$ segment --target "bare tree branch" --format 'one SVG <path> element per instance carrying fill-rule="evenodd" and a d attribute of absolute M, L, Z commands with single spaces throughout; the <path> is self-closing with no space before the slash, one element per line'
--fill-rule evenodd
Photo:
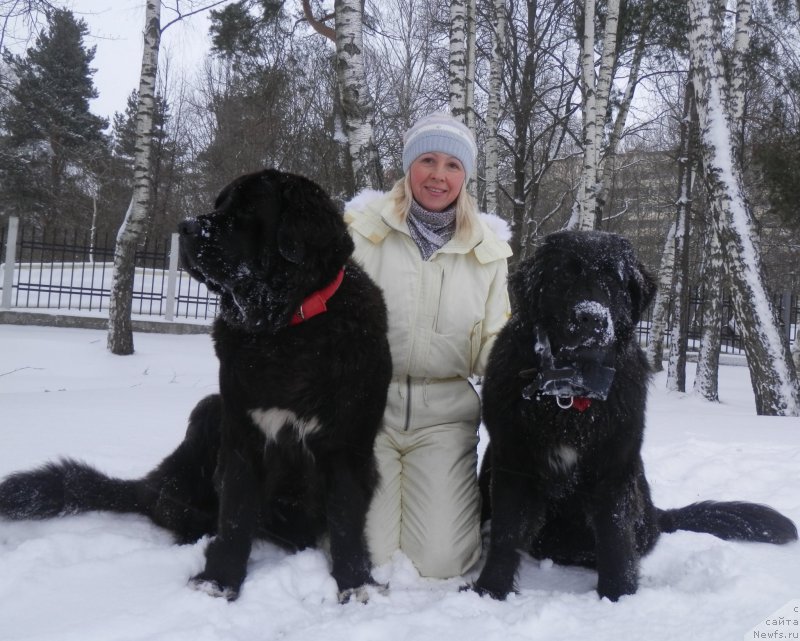
<path fill-rule="evenodd" d="M 303 0 L 302 4 L 304 15 L 310 26 L 321 35 L 335 43 L 336 41 L 336 34 L 334 29 L 326 25 L 325 23 L 333 18 L 333 14 L 328 14 L 318 20 L 313 14 L 313 11 L 310 4 L 310 0 Z"/>

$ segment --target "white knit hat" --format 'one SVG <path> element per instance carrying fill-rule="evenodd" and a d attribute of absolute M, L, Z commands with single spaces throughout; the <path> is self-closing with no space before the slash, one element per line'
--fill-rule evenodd
<path fill-rule="evenodd" d="M 475 168 L 477 153 L 477 146 L 470 130 L 462 123 L 448 114 L 441 112 L 436 112 L 418 120 L 404 135 L 403 168 L 405 173 L 416 158 L 427 152 L 441 152 L 457 158 L 461 163 L 469 179 Z"/>

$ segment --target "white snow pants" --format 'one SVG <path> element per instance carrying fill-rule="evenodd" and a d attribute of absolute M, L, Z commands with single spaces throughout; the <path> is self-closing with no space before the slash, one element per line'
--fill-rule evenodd
<path fill-rule="evenodd" d="M 391 381 L 383 426 L 376 439 L 375 450 L 380 479 L 367 516 L 366 534 L 374 565 L 384 564 L 398 548 L 411 559 L 421 576 L 447 578 L 464 574 L 479 559 L 481 546 L 480 527 L 480 500 L 477 482 L 477 451 L 480 402 L 477 394 L 466 379 L 431 379 L 410 378 Z"/>

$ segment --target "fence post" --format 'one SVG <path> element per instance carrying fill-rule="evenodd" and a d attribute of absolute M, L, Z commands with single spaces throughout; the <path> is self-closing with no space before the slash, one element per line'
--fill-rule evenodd
<path fill-rule="evenodd" d="M 3 281 L 2 298 L 0 301 L 0 309 L 7 310 L 11 308 L 13 281 L 16 257 L 16 248 L 19 218 L 12 216 L 9 220 L 7 236 L 3 274 Z"/>
<path fill-rule="evenodd" d="M 171 239 L 169 269 L 167 283 L 166 306 L 165 315 L 166 321 L 173 321 L 175 313 L 177 277 L 178 273 L 179 245 L 179 237 L 178 233 L 171 233 Z"/>

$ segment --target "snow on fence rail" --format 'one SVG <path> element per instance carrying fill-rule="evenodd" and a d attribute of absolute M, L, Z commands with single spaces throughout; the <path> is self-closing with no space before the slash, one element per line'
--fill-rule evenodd
<path fill-rule="evenodd" d="M 5 246 L 5 262 L 0 268 L 0 283 L 2 290 L 0 309 L 32 309 L 75 310 L 89 314 L 106 312 L 109 304 L 113 258 L 113 244 L 92 242 L 89 234 L 76 232 L 55 232 L 48 234 L 19 228 L 16 218 L 10 218 L 7 228 L 0 230 L 0 246 Z M 151 243 L 137 251 L 133 298 L 133 314 L 161 318 L 168 321 L 180 319 L 206 321 L 212 320 L 217 311 L 217 297 L 179 268 L 177 234 L 173 234 L 169 242 Z M 790 342 L 794 341 L 800 313 L 800 299 L 786 292 L 775 297 L 774 304 Z M 744 352 L 741 339 L 737 332 L 729 299 L 723 299 L 723 352 L 738 354 Z M 690 302 L 689 348 L 697 350 L 702 330 L 703 291 L 699 288 L 694 290 Z M 649 309 L 638 328 L 640 343 L 645 344 L 649 341 L 650 315 Z M 667 342 L 671 334 L 671 326 L 666 329 Z"/>

